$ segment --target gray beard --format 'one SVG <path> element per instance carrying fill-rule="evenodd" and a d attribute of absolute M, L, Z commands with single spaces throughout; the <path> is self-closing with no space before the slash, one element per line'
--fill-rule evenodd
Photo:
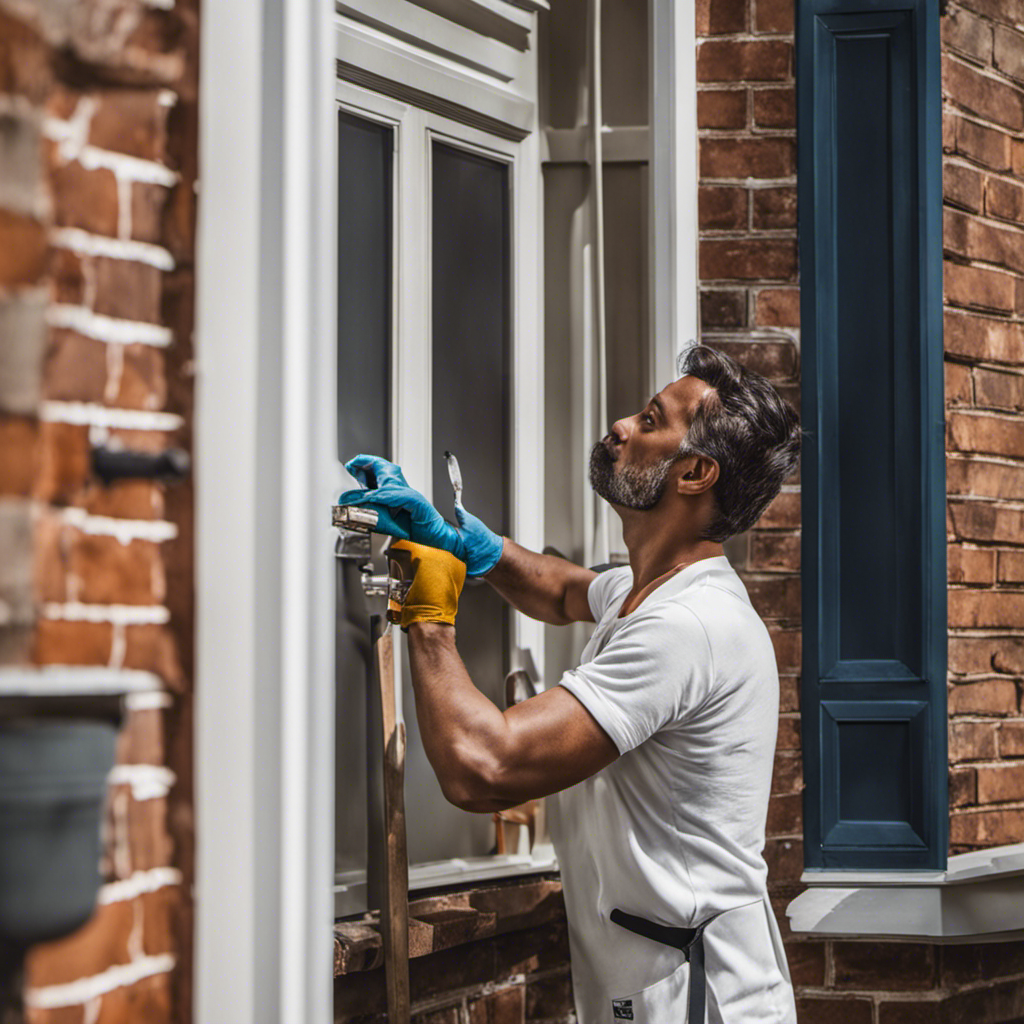
<path fill-rule="evenodd" d="M 598 495 L 613 504 L 635 510 L 649 510 L 658 503 L 665 491 L 669 469 L 676 459 L 667 458 L 646 466 L 625 466 L 617 472 L 608 447 L 603 440 L 596 443 L 591 451 L 589 467 L 589 478 L 591 486 Z"/>

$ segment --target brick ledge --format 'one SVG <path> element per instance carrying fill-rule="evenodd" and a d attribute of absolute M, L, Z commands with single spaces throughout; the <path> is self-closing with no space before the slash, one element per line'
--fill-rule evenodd
<path fill-rule="evenodd" d="M 499 882 L 452 888 L 410 900 L 409 958 L 414 958 L 509 932 L 533 928 L 565 917 L 561 880 L 556 874 Z M 355 920 L 338 920 L 334 927 L 335 947 L 334 976 L 372 970 L 384 963 L 378 911 Z"/>

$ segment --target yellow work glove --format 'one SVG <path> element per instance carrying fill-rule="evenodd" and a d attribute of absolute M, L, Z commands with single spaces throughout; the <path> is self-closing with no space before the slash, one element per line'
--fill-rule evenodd
<path fill-rule="evenodd" d="M 411 585 L 402 608 L 400 624 L 404 631 L 414 622 L 434 622 L 454 625 L 459 599 L 466 577 L 466 564 L 446 551 L 404 540 L 393 542 L 389 550 L 407 550 L 411 555 L 413 576 Z"/>

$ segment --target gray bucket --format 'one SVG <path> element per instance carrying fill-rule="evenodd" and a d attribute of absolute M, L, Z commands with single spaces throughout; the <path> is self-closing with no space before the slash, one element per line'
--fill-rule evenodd
<path fill-rule="evenodd" d="M 111 723 L 92 720 L 16 720 L 0 721 L 0 944 L 10 949 L 64 935 L 76 929 L 92 915 L 100 880 L 101 816 L 105 798 L 107 776 L 114 762 L 116 731 Z"/>

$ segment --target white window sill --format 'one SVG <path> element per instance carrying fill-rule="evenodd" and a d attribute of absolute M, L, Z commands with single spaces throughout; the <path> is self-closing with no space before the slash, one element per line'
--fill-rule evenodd
<path fill-rule="evenodd" d="M 543 844 L 526 854 L 512 854 L 457 858 L 409 866 L 409 893 L 437 887 L 481 882 L 532 874 L 558 872 L 558 863 L 550 844 Z M 366 871 L 350 871 L 336 874 L 334 890 L 334 912 L 336 919 L 360 912 L 366 905 Z"/>
<path fill-rule="evenodd" d="M 804 871 L 802 881 L 810 887 L 787 906 L 792 932 L 816 937 L 859 938 L 951 944 L 981 941 L 1008 941 L 1024 937 L 1024 843 L 950 857 L 945 872 Z"/>

